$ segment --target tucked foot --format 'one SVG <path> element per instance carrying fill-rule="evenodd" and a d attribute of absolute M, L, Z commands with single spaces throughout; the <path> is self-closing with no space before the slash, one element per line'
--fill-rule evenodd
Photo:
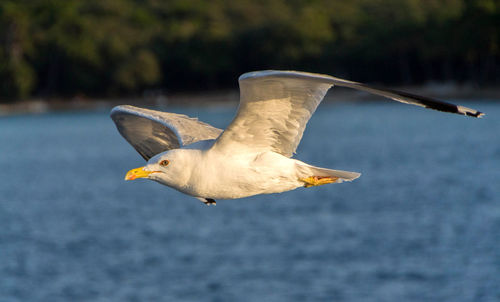
<path fill-rule="evenodd" d="M 309 188 L 309 187 L 322 185 L 330 183 L 335 183 L 339 179 L 338 177 L 324 176 L 312 176 L 305 178 L 301 178 L 300 181 L 304 182 L 304 187 Z"/>
<path fill-rule="evenodd" d="M 204 198 L 204 200 L 202 200 L 205 204 L 209 206 L 212 205 L 216 205 L 216 201 L 214 199 L 208 198 Z"/>

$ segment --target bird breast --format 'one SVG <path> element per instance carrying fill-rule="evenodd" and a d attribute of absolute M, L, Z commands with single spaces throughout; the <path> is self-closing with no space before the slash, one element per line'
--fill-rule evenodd
<path fill-rule="evenodd" d="M 193 196 L 200 197 L 218 199 L 230 199 L 243 197 L 266 193 L 275 193 L 290 190 L 302 185 L 298 180 L 297 173 L 294 160 L 273 152 L 268 152 L 253 154 L 235 154 L 231 156 L 218 156 L 207 151 L 201 157 L 191 168 L 191 176 L 186 186 L 183 191 Z"/>

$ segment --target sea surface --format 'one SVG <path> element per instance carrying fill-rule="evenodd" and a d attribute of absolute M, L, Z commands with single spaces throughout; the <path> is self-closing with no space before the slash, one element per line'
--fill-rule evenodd
<path fill-rule="evenodd" d="M 0 117 L 0 302 L 117 301 L 376 301 L 500 301 L 500 102 L 480 102 L 465 104 L 488 114 L 481 120 L 389 102 L 361 104 L 323 103 L 312 118 L 298 149 L 297 158 L 317 166 L 361 172 L 362 176 L 356 181 L 229 201 L 221 200 L 209 207 L 192 198 L 148 180 L 123 181 L 125 172 L 145 163 L 117 132 L 107 110 Z M 222 128 L 231 121 L 236 106 L 173 108 L 167 110 L 191 115 Z"/>

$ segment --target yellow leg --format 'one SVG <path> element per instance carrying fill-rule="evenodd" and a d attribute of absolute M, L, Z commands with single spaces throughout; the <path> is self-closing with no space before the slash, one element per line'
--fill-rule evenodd
<path fill-rule="evenodd" d="M 305 182 L 304 187 L 309 188 L 309 187 L 322 185 L 336 182 L 339 178 L 338 177 L 322 176 L 311 176 L 306 178 L 302 178 L 299 180 Z"/>

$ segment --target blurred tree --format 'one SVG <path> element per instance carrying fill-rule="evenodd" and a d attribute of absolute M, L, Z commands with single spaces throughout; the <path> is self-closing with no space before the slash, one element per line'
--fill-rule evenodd
<path fill-rule="evenodd" d="M 27 54 L 33 50 L 32 42 L 29 37 L 29 15 L 25 9 L 26 3 L 22 1 L 2 1 L 0 5 L 0 39 L 1 43 L 0 52 L 0 93 L 5 99 L 26 98 L 31 92 L 34 85 L 34 72 L 27 58 Z"/>
<path fill-rule="evenodd" d="M 155 20 L 150 17 L 145 10 L 140 7 L 135 6 L 133 2 L 124 0 L 98 0 L 80 1 L 54 0 L 52 1 L 39 1 L 34 7 L 34 20 L 39 26 L 35 32 L 34 39 L 38 49 L 35 60 L 38 64 L 39 78 L 43 79 L 40 86 L 42 94 L 51 95 L 55 92 L 67 95 L 75 93 L 88 93 L 92 94 L 107 93 L 118 93 L 135 91 L 138 87 L 146 87 L 159 81 L 160 75 L 156 58 L 149 49 L 148 43 L 152 36 L 154 31 Z"/>
<path fill-rule="evenodd" d="M 456 51 L 454 55 L 456 61 L 463 66 L 460 72 L 466 75 L 465 80 L 472 81 L 477 83 L 492 82 L 497 82 L 500 77 L 499 58 L 500 60 L 500 3 L 495 0 L 466 0 L 464 12 L 459 20 L 453 23 L 452 37 L 453 47 Z"/>
<path fill-rule="evenodd" d="M 0 100 L 19 99 L 31 96 L 71 96 L 75 94 L 113 96 L 128 94 L 138 94 L 147 89 L 160 87 L 170 90 L 215 89 L 235 86 L 234 79 L 244 71 L 273 68 L 309 70 L 345 76 L 362 81 L 382 81 L 397 84 L 421 83 L 431 80 L 498 84 L 500 80 L 500 5 L 497 0 L 344 0 L 142 0 L 1 0 L 0 8 Z"/>

